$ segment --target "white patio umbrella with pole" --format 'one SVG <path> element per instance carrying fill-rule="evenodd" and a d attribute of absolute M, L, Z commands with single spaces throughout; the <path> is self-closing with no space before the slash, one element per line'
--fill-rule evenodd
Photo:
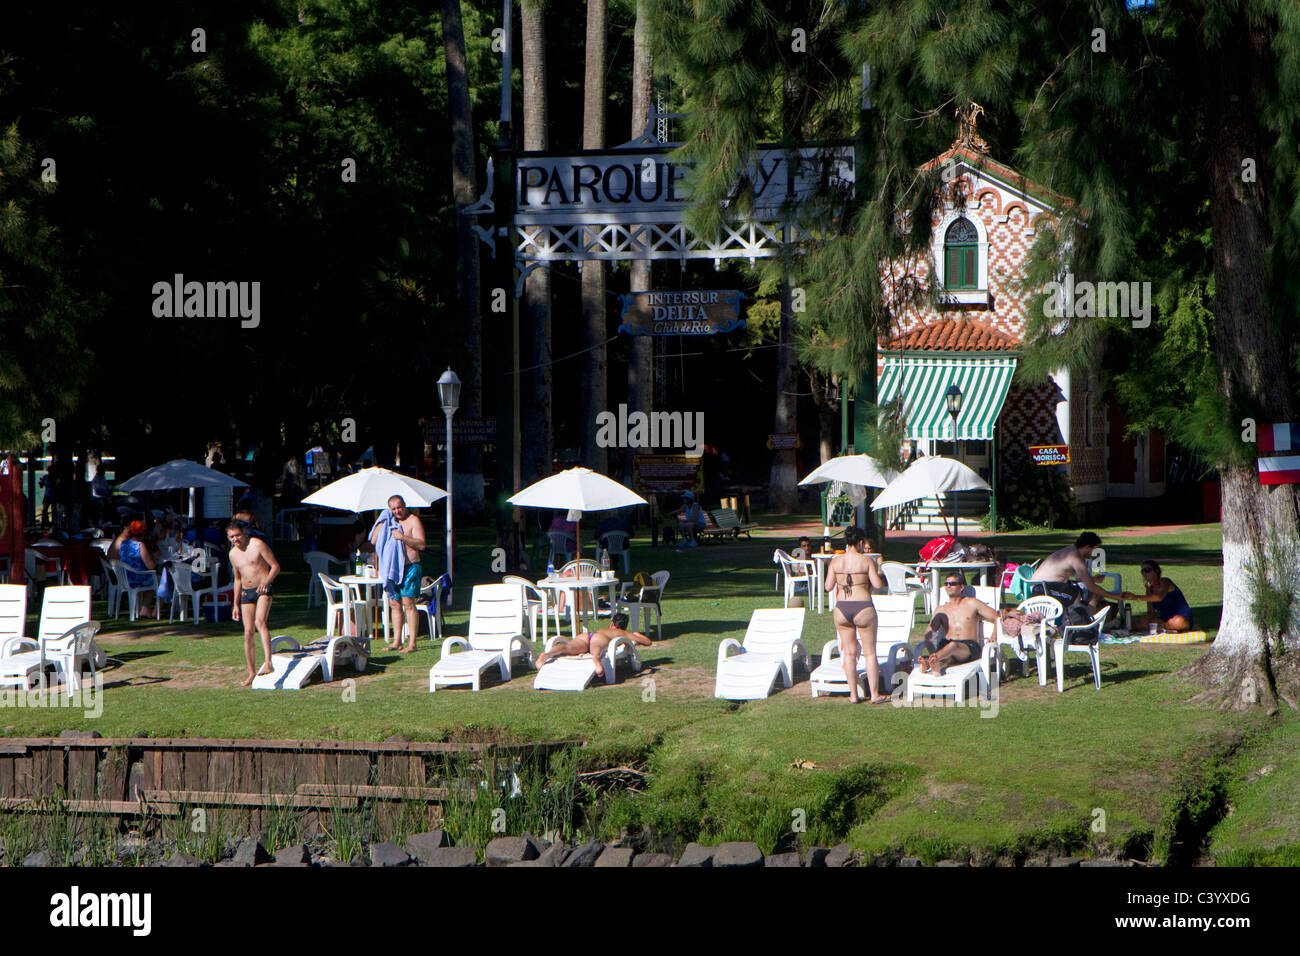
<path fill-rule="evenodd" d="M 509 498 L 508 502 L 519 507 L 565 509 L 578 512 L 577 557 L 581 559 L 581 512 L 609 510 L 648 503 L 645 499 L 615 480 L 583 467 L 575 467 L 538 481 Z"/>
<path fill-rule="evenodd" d="M 877 461 L 869 455 L 859 454 L 841 456 L 830 459 L 820 465 L 798 483 L 802 486 L 836 481 L 865 488 L 871 487 L 884 488 L 898 477 L 897 472 L 881 467 Z M 829 527 L 824 525 L 823 537 L 828 537 L 830 533 Z"/>
<path fill-rule="evenodd" d="M 975 490 L 991 490 L 990 486 L 974 471 L 959 461 L 941 456 L 927 456 L 918 459 L 900 476 L 888 485 L 872 503 L 872 509 L 881 509 L 932 496 L 937 497 L 948 491 Z M 952 534 L 956 536 L 957 517 L 954 510 Z M 948 524 L 945 515 L 945 529 Z"/>
<path fill-rule="evenodd" d="M 119 485 L 119 490 L 131 493 L 190 489 L 190 518 L 195 517 L 194 488 L 219 488 L 248 487 L 246 482 L 190 460 L 177 459 L 170 462 L 150 468 L 126 480 Z"/>
<path fill-rule="evenodd" d="M 359 513 L 369 511 L 386 509 L 388 500 L 395 495 L 402 497 L 408 507 L 425 507 L 448 496 L 447 492 L 431 484 L 379 467 L 371 467 L 334 481 L 302 499 L 303 504 Z"/>

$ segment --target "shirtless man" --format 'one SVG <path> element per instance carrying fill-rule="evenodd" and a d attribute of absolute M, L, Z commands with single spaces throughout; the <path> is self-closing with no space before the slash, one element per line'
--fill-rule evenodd
<path fill-rule="evenodd" d="M 1045 558 L 1035 571 L 1031 581 L 1031 594 L 1044 593 L 1062 602 L 1063 606 L 1068 607 L 1078 601 L 1085 601 L 1096 611 L 1106 604 L 1111 595 L 1098 586 L 1086 564 L 1102 541 L 1094 532 L 1083 532 L 1076 540 L 1075 545 L 1063 548 Z M 1034 587 L 1035 582 L 1042 586 Z"/>
<path fill-rule="evenodd" d="M 928 656 L 922 656 L 918 663 L 921 672 L 943 675 L 948 666 L 965 663 L 976 659 L 982 654 L 980 621 L 995 623 L 999 617 L 992 608 L 976 598 L 960 596 L 965 585 L 964 576 L 957 572 L 949 572 L 945 574 L 944 587 L 948 602 L 937 608 L 925 636 L 926 646 L 934 646 L 931 639 L 937 639 L 937 648 Z"/>
<path fill-rule="evenodd" d="M 250 537 L 248 527 L 244 522 L 232 519 L 227 526 L 234 595 L 232 620 L 243 623 L 247 666 L 247 676 L 241 685 L 250 686 L 255 676 L 272 672 L 269 630 L 267 624 L 273 591 L 272 583 L 280 571 L 280 565 L 266 541 Z M 253 631 L 255 626 L 260 635 L 264 656 L 262 668 L 255 675 L 254 664 Z"/>
<path fill-rule="evenodd" d="M 625 637 L 642 646 L 652 646 L 652 640 L 640 633 L 626 630 L 629 619 L 627 614 L 614 614 L 611 620 L 611 626 L 574 638 L 565 644 L 544 653 L 537 658 L 535 665 L 538 669 L 561 656 L 575 656 L 591 653 L 596 676 L 604 678 L 602 658 L 612 640 L 617 637 Z"/>
<path fill-rule="evenodd" d="M 394 632 L 391 642 L 383 649 L 408 653 L 415 651 L 418 628 L 418 610 L 416 602 L 421 590 L 422 571 L 419 554 L 426 542 L 422 521 L 408 510 L 402 497 L 395 495 L 388 499 L 389 510 L 399 526 L 391 531 L 391 538 L 405 545 L 406 568 L 402 580 L 395 590 L 386 582 L 385 589 L 389 597 Z M 375 527 L 370 542 L 379 548 L 378 536 L 383 533 L 383 527 Z M 404 647 L 402 644 L 403 623 L 408 636 Z"/>

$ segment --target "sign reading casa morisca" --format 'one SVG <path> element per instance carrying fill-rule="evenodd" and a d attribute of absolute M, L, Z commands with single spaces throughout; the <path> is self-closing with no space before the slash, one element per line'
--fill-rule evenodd
<path fill-rule="evenodd" d="M 702 335 L 726 333 L 745 326 L 740 316 L 743 293 L 737 290 L 683 290 L 675 291 L 632 292 L 620 296 L 622 315 L 618 332 L 633 335 Z"/>
<path fill-rule="evenodd" d="M 624 149 L 578 155 L 520 154 L 515 181 L 515 222 L 519 225 L 542 225 L 681 222 L 691 201 L 688 164 L 670 159 L 669 149 Z M 790 151 L 778 148 L 759 148 L 744 175 L 754 190 L 754 218 L 777 218 L 786 204 L 799 204 L 819 191 L 851 195 L 854 178 L 854 155 L 851 145 L 831 148 Z"/>

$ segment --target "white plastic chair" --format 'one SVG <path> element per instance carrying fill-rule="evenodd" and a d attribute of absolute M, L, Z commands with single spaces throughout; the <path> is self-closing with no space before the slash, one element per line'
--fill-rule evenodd
<path fill-rule="evenodd" d="M 658 639 L 662 640 L 662 612 L 661 605 L 663 592 L 670 578 L 670 572 L 663 570 L 652 574 L 652 585 L 640 589 L 638 597 L 634 600 L 629 599 L 630 590 L 637 585 L 633 582 L 624 582 L 614 610 L 628 613 L 629 624 L 642 633 L 646 633 L 649 626 L 649 615 L 653 612 L 658 635 Z"/>
<path fill-rule="evenodd" d="M 794 594 L 795 584 L 802 583 L 806 585 L 808 597 L 806 603 L 810 605 L 814 599 L 813 588 L 817 586 L 815 565 L 814 561 L 796 559 L 778 548 L 774 553 L 774 560 L 780 565 L 784 578 L 784 600 L 783 607 L 788 608 Z"/>
<path fill-rule="evenodd" d="M 1045 631 L 1049 628 L 1054 630 L 1059 627 L 1064 611 L 1060 602 L 1048 596 L 1035 596 L 1021 602 L 1015 610 L 1027 613 L 1040 613 L 1044 616 L 1041 625 L 1025 625 L 1018 636 L 1013 637 L 1005 633 L 999 624 L 996 630 L 998 650 L 1009 649 L 1021 663 L 1022 674 L 1028 677 L 1028 659 L 1030 652 L 1034 654 L 1041 687 L 1046 685 L 1046 663 L 1048 659 L 1048 639 Z M 1000 677 L 1006 677 L 1006 659 L 1005 652 L 998 659 Z"/>
<path fill-rule="evenodd" d="M 1131 629 L 1131 608 L 1129 604 L 1120 600 L 1120 596 L 1123 592 L 1122 577 L 1119 573 L 1107 571 L 1107 559 L 1105 549 L 1098 546 L 1089 560 L 1089 572 L 1096 578 L 1099 574 L 1104 580 L 1095 582 L 1120 606 L 1120 622 L 1125 629 Z"/>
<path fill-rule="evenodd" d="M 1108 606 L 1103 608 L 1085 625 L 1072 625 L 1064 627 L 1061 637 L 1053 642 L 1053 650 L 1055 657 L 1058 692 L 1064 692 L 1064 654 L 1070 652 L 1088 653 L 1090 660 L 1096 689 L 1101 690 L 1101 678 L 1099 652 L 1103 623 L 1110 610 Z"/>
<path fill-rule="evenodd" d="M 556 623 L 556 633 L 560 632 L 560 622 L 558 602 L 552 607 L 548 592 L 538 588 L 534 583 L 525 578 L 515 575 L 507 575 L 502 578 L 502 584 L 511 584 L 519 586 L 522 590 L 525 611 L 529 627 L 529 638 L 534 642 L 538 642 L 537 629 L 537 617 L 540 612 L 542 628 L 541 642 L 546 645 L 548 634 L 548 613 L 554 612 Z"/>
<path fill-rule="evenodd" d="M 129 621 L 135 621 L 139 615 L 140 601 L 140 595 L 151 592 L 156 596 L 159 583 L 159 574 L 157 570 L 145 571 L 127 568 L 119 559 L 110 562 L 114 569 L 118 580 L 118 597 L 119 604 L 122 596 L 126 596 L 129 610 Z M 131 573 L 138 575 L 148 576 L 150 580 L 145 584 L 137 586 L 131 586 Z"/>
<path fill-rule="evenodd" d="M 313 607 L 318 600 L 323 602 L 324 596 L 318 575 L 323 573 L 328 575 L 332 574 L 331 565 L 346 566 L 347 562 L 322 551 L 312 551 L 304 554 L 303 559 L 308 564 L 310 571 L 310 581 L 307 599 L 308 608 Z"/>
<path fill-rule="evenodd" d="M 759 609 L 753 612 L 743 642 L 730 638 L 723 640 L 718 649 L 714 697 L 733 700 L 762 699 L 768 697 L 778 678 L 787 687 L 792 686 L 796 665 L 800 662 L 808 668 L 808 652 L 801 638 L 807 608 Z M 733 656 L 728 656 L 730 651 L 738 652 Z"/>
<path fill-rule="evenodd" d="M 548 560 L 553 563 L 558 555 L 561 559 L 561 563 L 569 562 L 570 558 L 576 551 L 576 541 L 574 537 L 564 532 L 552 531 L 548 533 L 550 548 Z"/>
<path fill-rule="evenodd" d="M 417 610 L 425 615 L 431 640 L 441 639 L 445 632 L 442 612 L 443 606 L 443 595 L 450 582 L 448 575 L 444 574 L 437 578 L 425 575 L 422 579 L 421 590 L 417 600 Z"/>
<path fill-rule="evenodd" d="M 490 668 L 497 667 L 503 682 L 511 679 L 513 658 L 521 657 L 524 663 L 531 664 L 533 660 L 532 646 L 523 635 L 523 592 L 517 585 L 509 584 L 476 585 L 473 589 L 467 638 L 449 637 L 444 640 L 440 659 L 429 671 L 429 690 L 432 694 L 441 686 L 469 683 L 474 691 L 480 690 L 482 675 Z"/>
<path fill-rule="evenodd" d="M 879 689 L 882 694 L 891 690 L 894 675 L 911 663 L 913 657 L 909 639 L 915 620 L 916 592 L 902 595 L 887 594 L 873 596 L 873 603 L 877 612 L 876 657 L 879 674 Z M 811 694 L 814 698 L 821 694 L 848 693 L 849 689 L 842 662 L 839 658 L 840 650 L 838 637 L 823 645 L 820 665 L 810 675 Z M 859 653 L 857 661 L 857 679 L 860 695 L 865 697 L 867 692 L 865 654 Z"/>
<path fill-rule="evenodd" d="M 601 536 L 598 540 L 598 546 L 605 549 L 610 555 L 612 563 L 614 558 L 621 555 L 625 574 L 630 574 L 630 556 L 629 543 L 630 537 L 627 533 L 618 531 L 610 531 Z"/>
<path fill-rule="evenodd" d="M 359 636 L 364 636 L 368 628 L 360 626 L 354 615 L 352 589 L 321 571 L 318 576 L 323 591 L 327 614 L 326 635 L 333 638 L 339 631 L 351 630 Z M 363 623 L 368 626 L 369 620 L 368 616 Z"/>
<path fill-rule="evenodd" d="M 1001 607 L 1002 597 L 1002 588 L 1000 584 L 995 586 L 971 585 L 970 588 L 973 592 L 973 596 L 994 610 L 999 611 Z"/>
<path fill-rule="evenodd" d="M 209 597 L 215 605 L 217 589 L 215 583 L 201 588 L 195 586 L 192 574 L 202 574 L 199 561 L 196 557 L 190 561 L 174 560 L 170 566 L 169 573 L 173 588 L 173 597 L 170 608 L 169 624 L 174 618 L 179 604 L 181 621 L 185 621 L 185 605 L 187 601 L 192 605 L 192 618 L 195 624 L 201 621 L 201 605 L 204 597 Z"/>

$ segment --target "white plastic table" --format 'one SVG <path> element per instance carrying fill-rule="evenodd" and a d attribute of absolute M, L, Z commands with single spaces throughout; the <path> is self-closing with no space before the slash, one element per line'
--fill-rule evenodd
<path fill-rule="evenodd" d="M 382 590 L 384 582 L 376 576 L 351 574 L 341 576 L 337 579 L 343 584 L 350 587 L 365 587 L 367 600 L 372 596 L 373 589 L 380 588 L 379 603 L 385 644 L 390 643 L 389 636 L 389 618 L 390 606 Z"/>
<path fill-rule="evenodd" d="M 616 574 L 608 578 L 590 576 L 586 577 L 556 576 L 538 579 L 537 586 L 542 590 L 574 592 L 581 590 L 593 590 L 605 587 L 609 588 L 609 598 L 611 609 L 614 605 L 614 591 L 619 582 Z M 568 598 L 571 621 L 571 635 L 576 636 L 579 632 L 579 602 L 571 592 Z M 582 611 L 584 622 L 588 612 Z"/>

